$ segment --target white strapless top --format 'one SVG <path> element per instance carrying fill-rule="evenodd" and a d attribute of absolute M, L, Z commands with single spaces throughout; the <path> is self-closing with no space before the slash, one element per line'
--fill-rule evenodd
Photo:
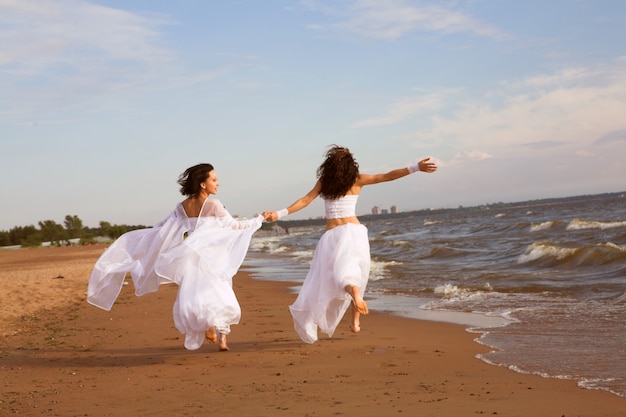
<path fill-rule="evenodd" d="M 356 216 L 356 206 L 358 198 L 358 195 L 346 195 L 337 199 L 331 200 L 325 200 L 325 218 L 330 219 L 344 218 L 349 217 Z"/>

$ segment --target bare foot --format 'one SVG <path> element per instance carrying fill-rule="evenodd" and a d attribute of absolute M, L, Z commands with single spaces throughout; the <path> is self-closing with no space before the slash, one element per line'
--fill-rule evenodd
<path fill-rule="evenodd" d="M 360 332 L 360 325 L 358 324 L 352 324 L 348 327 L 350 327 L 351 332 L 356 333 Z"/>
<path fill-rule="evenodd" d="M 219 350 L 222 351 L 228 351 L 230 350 L 227 344 L 226 339 L 226 335 L 220 333 L 219 336 Z"/>
<path fill-rule="evenodd" d="M 358 287 L 353 285 L 349 285 L 344 288 L 350 295 L 352 297 L 354 305 L 360 314 L 367 315 L 369 311 L 366 303 L 361 296 L 360 291 Z"/>
<path fill-rule="evenodd" d="M 218 339 L 215 327 L 210 327 L 205 333 L 206 340 L 211 343 L 213 344 L 217 343 Z"/>
<path fill-rule="evenodd" d="M 355 299 L 354 301 L 354 305 L 355 305 L 357 310 L 360 314 L 367 315 L 369 312 L 366 302 L 361 298 L 359 299 Z"/>

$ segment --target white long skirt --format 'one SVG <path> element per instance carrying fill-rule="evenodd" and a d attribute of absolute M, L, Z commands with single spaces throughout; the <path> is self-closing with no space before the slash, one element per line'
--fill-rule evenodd
<path fill-rule="evenodd" d="M 296 300 L 289 308 L 293 317 L 295 330 L 301 339 L 307 343 L 313 343 L 318 340 L 318 326 L 320 331 L 331 337 L 353 299 L 344 289 L 348 285 L 357 286 L 364 295 L 369 276 L 370 268 L 370 250 L 367 229 L 364 225 L 351 223 L 330 229 L 324 233 L 317 244 L 311 266 Z"/>
<path fill-rule="evenodd" d="M 204 343 L 205 331 L 214 326 L 222 334 L 230 334 L 230 326 L 239 323 L 241 316 L 241 309 L 232 286 L 232 278 L 243 261 L 252 235 L 258 227 L 236 231 L 212 227 L 210 228 L 198 228 L 181 244 L 161 254 L 155 265 L 155 271 L 163 280 L 173 282 L 179 285 L 177 297 L 173 307 L 173 317 L 176 328 L 185 335 L 185 348 L 192 350 L 198 349 Z"/>
<path fill-rule="evenodd" d="M 233 221 L 228 217 L 226 222 L 214 215 L 211 209 L 223 207 L 218 201 L 207 199 L 202 210 L 203 217 L 188 219 L 181 204 L 162 222 L 153 228 L 131 231 L 121 236 L 101 255 L 93 269 L 88 286 L 88 303 L 109 311 L 119 295 L 125 279 L 126 273 L 130 272 L 137 297 L 157 290 L 161 284 L 174 283 L 179 286 L 176 300 L 173 307 L 173 317 L 176 328 L 185 335 L 185 348 L 192 350 L 200 348 L 203 342 L 205 331 L 214 326 L 223 334 L 230 333 L 230 325 L 240 323 L 241 309 L 232 287 L 232 278 L 240 266 L 247 252 L 252 235 L 261 226 L 262 218 L 238 221 L 239 229 L 233 227 Z"/>

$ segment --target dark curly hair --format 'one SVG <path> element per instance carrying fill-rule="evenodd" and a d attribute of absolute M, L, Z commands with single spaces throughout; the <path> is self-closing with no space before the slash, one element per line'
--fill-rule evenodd
<path fill-rule="evenodd" d="M 336 199 L 345 195 L 355 183 L 359 175 L 359 166 L 350 152 L 348 148 L 343 147 L 336 145 L 331 145 L 330 149 L 326 152 L 324 161 L 317 170 L 317 176 L 321 183 L 321 188 L 320 195 L 326 199 Z"/>
<path fill-rule="evenodd" d="M 214 170 L 214 167 L 210 164 L 206 163 L 202 163 L 188 168 L 179 176 L 178 183 L 180 186 L 180 193 L 185 196 L 190 197 L 196 197 L 200 194 L 201 185 L 208 177 L 210 172 Z"/>

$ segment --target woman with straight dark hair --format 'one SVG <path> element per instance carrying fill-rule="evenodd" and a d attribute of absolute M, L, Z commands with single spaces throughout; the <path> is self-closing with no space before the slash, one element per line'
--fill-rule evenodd
<path fill-rule="evenodd" d="M 263 215 L 247 220 L 238 220 L 233 218 L 220 201 L 209 197 L 217 193 L 219 184 L 217 175 L 212 165 L 204 163 L 187 168 L 179 177 L 180 193 L 187 198 L 176 205 L 175 210 L 153 228 L 136 230 L 124 234 L 109 247 L 98 260 L 91 275 L 88 287 L 88 302 L 107 311 L 111 309 L 121 290 L 127 271 L 131 274 L 137 297 L 157 290 L 160 284 L 175 283 L 179 287 L 173 310 L 173 317 L 176 328 L 185 335 L 185 347 L 190 350 L 199 349 L 205 339 L 212 343 L 217 343 L 221 351 L 229 350 L 225 336 L 230 333 L 230 326 L 239 322 L 241 310 L 232 287 L 232 278 L 239 268 L 247 252 L 252 235 L 262 225 Z"/>

